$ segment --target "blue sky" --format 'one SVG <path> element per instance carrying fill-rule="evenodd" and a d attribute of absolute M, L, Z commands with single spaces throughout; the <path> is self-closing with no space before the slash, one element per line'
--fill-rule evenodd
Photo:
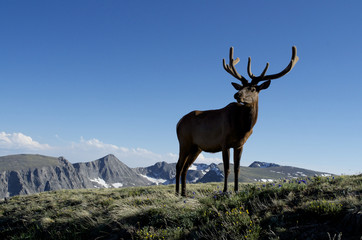
<path fill-rule="evenodd" d="M 234 89 L 230 83 L 235 80 L 222 69 L 222 58 L 227 58 L 229 46 L 235 46 L 235 56 L 241 59 L 237 67 L 239 72 L 246 77 L 247 58 L 251 55 L 253 72 L 257 74 L 263 70 L 266 62 L 270 63 L 269 74 L 281 71 L 289 63 L 292 45 L 297 46 L 299 61 L 293 70 L 283 78 L 272 81 L 271 86 L 259 95 L 259 117 L 253 134 L 245 145 L 241 165 L 246 166 L 255 161 L 272 162 L 341 174 L 362 173 L 362 72 L 362 24 L 362 1 L 164 1 L 14 1 L 0 2 L 0 156 L 19 153 L 36 153 L 54 156 L 64 156 L 72 162 L 92 161 L 111 152 L 130 167 L 150 165 L 158 161 L 177 162 L 178 144 L 175 128 L 179 118 L 193 110 L 204 110 L 221 108 L 233 101 Z M 220 161 L 221 154 L 203 154 L 197 162 Z"/>

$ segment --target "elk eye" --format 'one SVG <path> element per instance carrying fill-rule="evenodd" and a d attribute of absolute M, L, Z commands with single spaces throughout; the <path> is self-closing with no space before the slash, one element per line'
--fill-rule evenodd
<path fill-rule="evenodd" d="M 251 88 L 251 92 L 255 92 L 256 89 L 255 88 Z"/>

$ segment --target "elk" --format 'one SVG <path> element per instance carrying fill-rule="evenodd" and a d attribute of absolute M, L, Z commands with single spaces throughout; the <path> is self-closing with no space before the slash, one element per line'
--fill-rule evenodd
<path fill-rule="evenodd" d="M 222 151 L 222 158 L 224 166 L 224 186 L 223 191 L 227 193 L 227 181 L 230 171 L 229 167 L 230 163 L 230 148 L 233 148 L 235 182 L 234 189 L 236 193 L 238 190 L 238 177 L 243 146 L 252 133 L 253 128 L 256 123 L 258 115 L 258 96 L 260 91 L 268 88 L 270 84 L 271 80 L 279 78 L 290 72 L 298 60 L 297 49 L 293 45 L 291 59 L 287 67 L 279 73 L 270 75 L 266 75 L 269 66 L 268 62 L 261 75 L 257 76 L 253 75 L 251 68 L 251 59 L 249 56 L 247 70 L 248 74 L 251 79 L 250 82 L 236 71 L 235 65 L 241 60 L 239 58 L 233 59 L 233 47 L 230 48 L 229 59 L 229 65 L 225 64 L 225 59 L 223 59 L 223 66 L 226 71 L 241 82 L 242 85 L 232 82 L 233 87 L 238 91 L 234 96 L 237 102 L 232 102 L 222 109 L 203 111 L 193 111 L 182 117 L 177 125 L 177 135 L 179 143 L 179 158 L 176 167 L 176 194 L 179 195 L 179 184 L 181 175 L 182 196 L 186 196 L 186 175 L 189 168 L 193 163 L 202 151 L 214 153 Z"/>

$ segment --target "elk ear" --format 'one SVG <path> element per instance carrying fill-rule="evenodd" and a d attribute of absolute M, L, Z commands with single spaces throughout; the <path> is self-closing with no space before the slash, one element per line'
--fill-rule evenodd
<path fill-rule="evenodd" d="M 258 86 L 257 85 L 257 90 L 260 91 L 266 89 L 270 86 L 271 81 L 269 80 L 265 82 Z"/>
<path fill-rule="evenodd" d="M 233 82 L 231 83 L 236 90 L 240 91 L 243 87 L 239 84 Z"/>

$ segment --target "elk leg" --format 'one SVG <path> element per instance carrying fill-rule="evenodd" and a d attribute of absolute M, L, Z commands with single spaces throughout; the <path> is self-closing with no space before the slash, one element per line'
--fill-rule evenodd
<path fill-rule="evenodd" d="M 227 191 L 228 185 L 227 187 L 228 176 L 230 172 L 229 166 L 230 162 L 229 163 L 230 150 L 228 149 L 223 149 L 222 154 L 223 158 L 224 170 L 224 188 L 223 192 L 227 192 Z"/>
<path fill-rule="evenodd" d="M 176 195 L 180 194 L 179 193 L 179 188 L 180 176 L 185 164 L 187 159 L 187 155 L 183 152 L 185 151 L 180 150 L 180 154 L 179 159 L 176 166 Z"/>
<path fill-rule="evenodd" d="M 242 153 L 243 147 L 239 147 L 241 148 L 234 148 L 234 189 L 236 193 L 238 190 L 238 180 L 240 168 L 240 161 Z"/>
<path fill-rule="evenodd" d="M 181 183 L 182 187 L 181 192 L 181 196 L 187 197 L 186 196 L 186 180 L 187 172 L 189 168 L 196 159 L 200 153 L 201 151 L 198 149 L 193 152 L 189 154 L 181 172 Z"/>

